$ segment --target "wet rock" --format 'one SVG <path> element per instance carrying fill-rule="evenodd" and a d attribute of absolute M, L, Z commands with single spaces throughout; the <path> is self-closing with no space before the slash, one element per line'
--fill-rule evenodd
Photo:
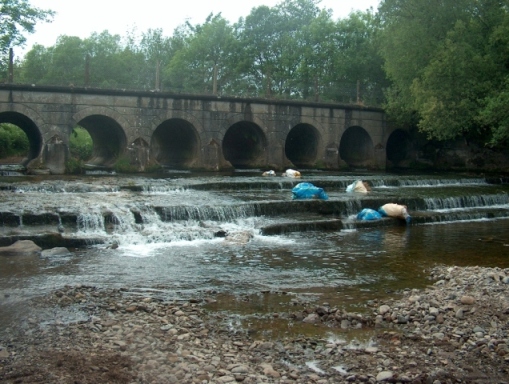
<path fill-rule="evenodd" d="M 461 303 L 465 305 L 473 305 L 475 302 L 475 298 L 471 296 L 462 296 L 460 300 Z"/>
<path fill-rule="evenodd" d="M 253 233 L 246 231 L 240 231 L 242 232 L 238 232 L 230 233 L 226 234 L 224 241 L 229 244 L 245 244 L 249 242 L 253 237 Z"/>
<path fill-rule="evenodd" d="M 72 253 L 65 247 L 56 247 L 51 249 L 43 250 L 41 253 L 41 257 L 45 258 L 56 257 L 68 256 L 72 256 Z"/>
<path fill-rule="evenodd" d="M 377 373 L 376 380 L 377 382 L 381 382 L 388 381 L 392 379 L 394 375 L 393 372 L 389 371 L 381 371 L 378 375 Z"/>
<path fill-rule="evenodd" d="M 379 311 L 378 311 L 380 315 L 384 315 L 388 313 L 391 309 L 390 306 L 386 305 L 383 305 L 379 307 Z"/>
<path fill-rule="evenodd" d="M 4 348 L 0 347 L 0 359 L 6 359 L 10 356 L 9 355 L 8 351 Z"/>
<path fill-rule="evenodd" d="M 308 323 L 316 323 L 320 321 L 320 317 L 319 315 L 315 313 L 311 313 L 302 320 L 303 322 Z"/>
<path fill-rule="evenodd" d="M 278 378 L 281 376 L 280 373 L 275 370 L 274 369 L 271 364 L 263 364 L 260 366 L 264 369 L 263 370 L 264 375 L 269 376 L 274 378 Z"/>
<path fill-rule="evenodd" d="M 509 285 L 494 280 L 489 273 L 507 276 L 509 270 L 482 268 L 435 268 L 430 275 L 444 282 L 421 290 L 404 291 L 402 297 L 370 302 L 368 313 L 359 314 L 313 305 L 299 313 L 313 319 L 318 329 L 322 322 L 333 332 L 347 333 L 339 329 L 347 322 L 353 327 L 360 324 L 373 327 L 368 331 L 375 333 L 369 345 L 341 340 L 328 340 L 318 337 L 289 337 L 252 340 L 249 332 L 228 327 L 228 316 L 203 310 L 200 306 L 207 301 L 192 299 L 183 303 L 170 302 L 130 294 L 128 289 L 100 290 L 80 285 L 63 287 L 47 297 L 38 298 L 37 304 L 49 306 L 51 314 L 58 307 L 80 303 L 88 315 L 86 321 L 67 324 L 55 321 L 50 327 L 39 327 L 40 319 L 34 318 L 22 327 L 4 332 L 7 336 L 0 337 L 0 353 L 9 347 L 0 372 L 0 381 L 5 381 L 7 371 L 19 376 L 39 374 L 43 377 L 66 377 L 70 383 L 81 379 L 75 367 L 84 367 L 90 382 L 109 382 L 102 375 L 118 372 L 119 366 L 128 377 L 121 382 L 214 383 L 310 383 L 331 384 L 347 382 L 358 383 L 432 383 L 473 382 L 475 377 L 484 382 L 507 382 L 507 364 L 509 360 L 507 317 L 503 310 L 508 307 Z M 465 293 L 476 298 L 475 305 L 461 304 L 460 299 Z M 107 363 L 110 356 L 122 359 L 125 363 Z M 50 357 L 59 352 L 66 357 L 56 361 Z M 71 363 L 70 354 L 74 352 L 79 364 Z M 285 315 L 281 313 L 277 321 L 283 321 Z M 381 306 L 389 309 L 380 315 Z M 407 323 L 399 323 L 400 318 L 408 319 Z M 456 316 L 460 310 L 462 314 L 461 320 Z M 289 316 L 289 321 L 295 322 L 295 318 Z"/>
<path fill-rule="evenodd" d="M 18 240 L 13 244 L 9 246 L 4 247 L 0 247 L 0 256 L 20 256 L 39 255 L 41 254 L 42 248 L 37 245 L 31 240 Z"/>

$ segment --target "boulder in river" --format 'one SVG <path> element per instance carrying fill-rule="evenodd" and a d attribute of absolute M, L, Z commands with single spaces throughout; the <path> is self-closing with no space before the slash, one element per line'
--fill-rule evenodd
<path fill-rule="evenodd" d="M 4 247 L 0 247 L 0 256 L 17 256 L 36 255 L 40 255 L 42 248 L 36 245 L 33 241 L 29 240 L 18 240 L 13 244 L 9 246 Z"/>
<path fill-rule="evenodd" d="M 252 233 L 248 231 L 238 231 L 240 232 L 227 233 L 225 237 L 225 242 L 233 244 L 245 244 L 249 242 L 253 237 Z"/>
<path fill-rule="evenodd" d="M 59 257 L 70 256 L 73 254 L 65 247 L 54 247 L 54 248 L 43 250 L 41 253 L 41 257 Z"/>

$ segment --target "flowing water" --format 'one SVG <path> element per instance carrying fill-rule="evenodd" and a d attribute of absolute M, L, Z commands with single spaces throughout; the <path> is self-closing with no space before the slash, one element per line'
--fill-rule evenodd
<path fill-rule="evenodd" d="M 362 311 L 368 301 L 396 294 L 406 288 L 421 288 L 429 284 L 426 270 L 437 264 L 509 267 L 509 184 L 507 180 L 453 175 L 343 174 L 328 172 L 309 171 L 299 180 L 282 177 L 261 177 L 259 171 L 209 175 L 177 172 L 158 177 L 106 175 L 89 175 L 81 177 L 37 177 L 11 176 L 0 178 L 0 237 L 6 246 L 16 239 L 29 238 L 49 249 L 49 239 L 57 239 L 71 251 L 71 255 L 48 257 L 0 257 L 0 327 L 30 316 L 25 301 L 66 285 L 82 284 L 103 287 L 127 288 L 129 294 L 155 297 L 162 300 L 186 300 L 212 294 L 218 300 L 207 308 L 226 313 L 240 324 L 271 334 L 317 332 L 312 329 L 277 321 L 272 314 L 291 310 L 295 302 L 326 303 L 349 310 Z M 412 226 L 390 220 L 373 223 L 359 223 L 354 217 L 363 207 L 376 208 L 386 202 L 407 204 L 413 219 Z M 303 180 L 324 187 L 330 200 L 292 200 L 291 188 Z M 357 179 L 367 180 L 374 189 L 366 195 L 345 192 L 346 186 Z M 239 241 L 225 239 L 225 234 L 236 237 Z"/>

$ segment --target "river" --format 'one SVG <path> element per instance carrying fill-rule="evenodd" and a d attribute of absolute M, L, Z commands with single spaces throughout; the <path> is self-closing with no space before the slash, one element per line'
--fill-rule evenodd
<path fill-rule="evenodd" d="M 509 267 L 509 185 L 506 180 L 467 175 L 439 174 L 414 175 L 304 171 L 301 179 L 261 176 L 261 171 L 215 174 L 176 172 L 156 176 L 88 175 L 79 177 L 37 176 L 4 176 L 0 178 L 0 237 L 5 245 L 14 238 L 36 238 L 42 235 L 58 237 L 60 224 L 62 244 L 69 247 L 69 255 L 41 257 L 0 257 L 0 327 L 30 316 L 27 301 L 64 286 L 77 284 L 125 289 L 129 294 L 154 296 L 161 300 L 186 300 L 212 295 L 217 299 L 208 305 L 210 310 L 226 312 L 240 324 L 246 322 L 267 332 L 305 332 L 299 326 L 291 329 L 273 319 L 272 314 L 291 310 L 292 303 L 307 301 L 314 305 L 326 304 L 360 312 L 369 300 L 395 295 L 403 289 L 422 288 L 428 284 L 426 269 L 438 264 Z M 354 216 L 364 207 L 376 208 L 386 202 L 407 204 L 413 219 L 411 226 L 389 220 L 383 224 L 358 222 Z M 293 201 L 291 190 L 298 182 L 309 182 L 324 188 L 330 198 L 326 201 Z M 373 187 L 369 194 L 346 193 L 346 186 L 358 179 L 366 180 Z M 77 311 L 61 315 L 69 321 L 80 316 Z M 243 236 L 241 241 L 227 241 L 225 234 Z M 41 236 L 42 248 L 48 248 Z"/>

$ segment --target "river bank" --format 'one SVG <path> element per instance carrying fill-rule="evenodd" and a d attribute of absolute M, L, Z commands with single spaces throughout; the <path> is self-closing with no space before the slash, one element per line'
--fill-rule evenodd
<path fill-rule="evenodd" d="M 246 332 L 230 327 L 226 314 L 206 311 L 203 304 L 214 299 L 213 295 L 185 302 L 166 302 L 142 295 L 127 295 L 124 289 L 100 289 L 80 285 L 64 287 L 32 302 L 31 317 L 0 332 L 0 381 L 7 383 L 321 383 L 371 383 L 380 382 L 439 383 L 509 383 L 509 269 L 470 267 L 437 267 L 430 271 L 430 286 L 424 290 L 406 290 L 393 299 L 384 302 L 370 301 L 368 313 L 349 313 L 322 304 L 299 308 L 291 313 L 277 314 L 291 321 L 306 321 L 341 329 L 372 329 L 375 335 L 370 343 L 362 344 L 346 343 L 342 340 L 301 337 L 272 340 L 254 339 Z M 60 322 L 57 315 L 47 322 L 47 314 L 77 308 L 88 317 L 72 322 Z"/>

